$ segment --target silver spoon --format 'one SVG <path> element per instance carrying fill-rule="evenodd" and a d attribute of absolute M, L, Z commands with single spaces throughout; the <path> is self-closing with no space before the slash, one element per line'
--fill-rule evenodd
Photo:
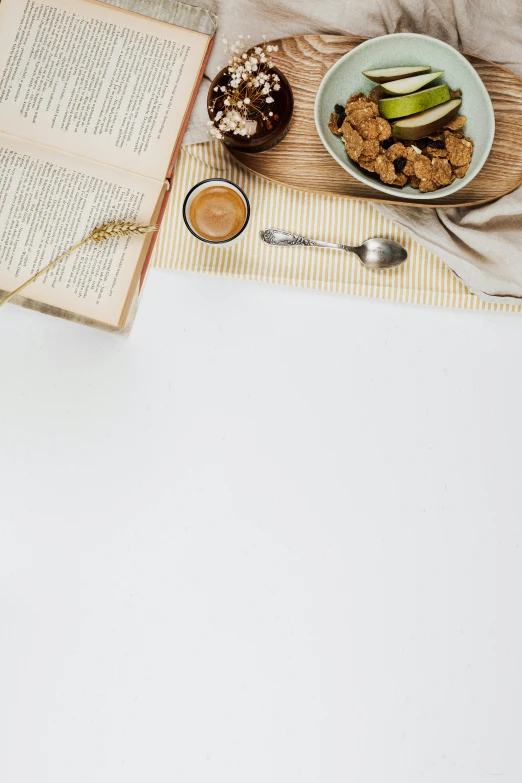
<path fill-rule="evenodd" d="M 364 266 L 373 270 L 382 270 L 398 266 L 408 258 L 406 249 L 393 240 L 380 238 L 372 238 L 367 240 L 360 246 L 355 247 L 310 239 L 280 229 L 271 228 L 260 231 L 261 240 L 270 245 L 283 247 L 302 246 L 309 246 L 339 249 L 356 254 Z"/>

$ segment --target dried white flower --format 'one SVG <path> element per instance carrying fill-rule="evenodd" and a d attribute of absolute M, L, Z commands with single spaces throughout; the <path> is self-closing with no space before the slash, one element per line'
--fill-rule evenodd
<path fill-rule="evenodd" d="M 272 127 L 270 118 L 274 118 L 274 111 L 268 111 L 268 105 L 274 103 L 271 93 L 281 89 L 279 76 L 270 71 L 275 67 L 266 55 L 278 51 L 279 46 L 266 43 L 267 37 L 263 36 L 264 43 L 248 50 L 243 35 L 238 35 L 237 40 L 233 43 L 223 36 L 225 51 L 229 56 L 226 72 L 228 81 L 224 80 L 219 86 L 214 87 L 214 91 L 217 95 L 211 105 L 215 112 L 213 120 L 209 121 L 209 132 L 213 138 L 220 139 L 225 134 L 248 136 L 254 135 L 259 129 L 266 126 Z"/>

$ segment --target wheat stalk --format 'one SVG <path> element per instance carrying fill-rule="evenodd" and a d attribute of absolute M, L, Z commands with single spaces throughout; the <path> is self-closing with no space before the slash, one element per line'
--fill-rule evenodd
<path fill-rule="evenodd" d="M 110 239 L 124 236 L 139 235 L 145 235 L 158 229 L 154 226 L 146 226 L 140 225 L 130 222 L 110 222 L 95 228 L 89 236 L 87 240 L 97 243 Z"/>
<path fill-rule="evenodd" d="M 157 230 L 157 226 L 145 226 L 126 221 L 119 222 L 109 222 L 95 228 L 87 237 L 54 260 L 49 264 L 40 270 L 23 284 L 0 301 L 0 308 L 4 305 L 28 286 L 75 251 L 90 242 L 99 243 L 112 239 L 131 236 L 145 235 Z"/>

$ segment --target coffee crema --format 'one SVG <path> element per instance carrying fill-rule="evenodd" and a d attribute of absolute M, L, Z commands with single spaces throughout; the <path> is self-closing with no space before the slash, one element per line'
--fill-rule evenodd
<path fill-rule="evenodd" d="M 246 204 L 240 195 L 234 189 L 224 186 L 217 185 L 205 188 L 196 195 L 191 204 L 189 214 L 193 230 L 203 239 L 216 242 L 229 240 L 240 232 L 246 222 L 247 216 Z"/>

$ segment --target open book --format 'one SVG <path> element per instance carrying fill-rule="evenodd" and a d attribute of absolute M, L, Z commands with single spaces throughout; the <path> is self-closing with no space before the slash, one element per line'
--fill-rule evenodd
<path fill-rule="evenodd" d="M 157 224 L 164 208 L 176 154 L 211 46 L 216 23 L 196 22 L 203 11 L 168 0 L 0 0 L 0 289 L 9 293 L 103 222 L 123 220 L 144 224 Z M 26 289 L 20 303 L 115 330 L 124 329 L 135 302 L 143 271 L 150 256 L 154 235 L 87 244 Z M 183 26 L 143 15 L 163 7 L 161 19 L 181 18 Z"/>

